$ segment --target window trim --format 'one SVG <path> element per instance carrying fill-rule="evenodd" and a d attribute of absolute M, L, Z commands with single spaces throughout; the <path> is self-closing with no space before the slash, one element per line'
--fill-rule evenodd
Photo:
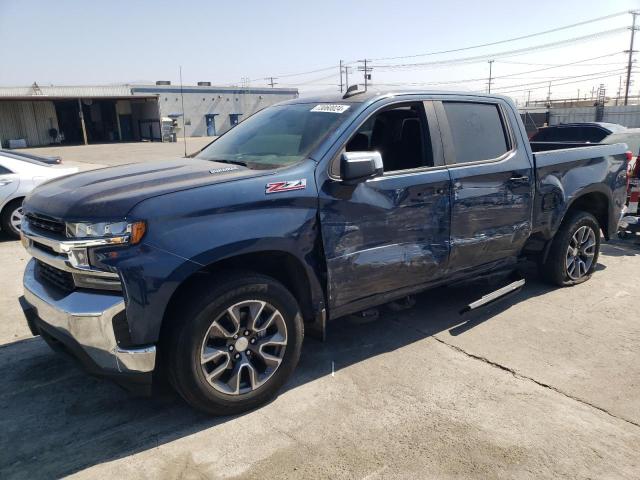
<path fill-rule="evenodd" d="M 497 163 L 505 160 L 511 157 L 518 150 L 511 123 L 501 101 L 481 100 L 448 99 L 444 100 L 439 99 L 434 101 L 434 105 L 442 134 L 442 140 L 444 151 L 444 161 L 447 168 L 457 168 L 484 164 L 489 163 Z M 452 134 L 444 104 L 445 103 L 457 103 L 480 104 L 491 105 L 497 108 L 499 117 L 502 125 L 502 130 L 507 142 L 507 151 L 500 156 L 487 159 L 478 160 L 471 162 L 464 162 L 458 163 Z M 454 162 L 450 162 L 451 158 Z"/>
<path fill-rule="evenodd" d="M 389 171 L 384 171 L 382 175 L 365 181 L 378 181 L 388 178 L 446 169 L 447 168 L 437 114 L 434 109 L 436 100 L 423 98 L 419 99 L 397 99 L 397 101 L 384 104 L 375 109 L 358 122 L 331 160 L 328 162 L 327 173 L 328 178 L 334 181 L 342 182 L 342 178 L 334 174 L 332 170 L 335 163 L 339 163 L 342 154 L 345 150 L 346 146 L 353 137 L 368 120 L 382 111 L 401 107 L 404 105 L 421 104 L 422 108 L 422 119 L 425 123 L 427 133 L 430 137 L 434 166 L 427 166 L 417 167 L 409 169 Z M 438 146 L 437 150 L 435 147 L 436 143 Z"/>

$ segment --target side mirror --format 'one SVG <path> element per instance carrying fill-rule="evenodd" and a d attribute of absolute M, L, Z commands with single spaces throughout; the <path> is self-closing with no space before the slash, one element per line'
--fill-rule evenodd
<path fill-rule="evenodd" d="M 340 167 L 340 174 L 343 181 L 348 182 L 354 182 L 361 181 L 381 175 L 383 172 L 383 164 L 380 152 L 371 152 L 365 151 L 363 152 L 346 152 L 342 153 Z"/>

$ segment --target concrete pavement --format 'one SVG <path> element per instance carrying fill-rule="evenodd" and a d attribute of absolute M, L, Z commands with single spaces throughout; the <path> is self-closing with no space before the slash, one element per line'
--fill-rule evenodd
<path fill-rule="evenodd" d="M 603 246 L 597 273 L 589 282 L 572 288 L 554 289 L 539 282 L 532 270 L 521 293 L 461 319 L 457 312 L 465 303 L 489 291 L 486 285 L 441 289 L 420 295 L 415 309 L 399 313 L 384 312 L 377 321 L 363 324 L 347 320 L 330 324 L 327 343 L 306 339 L 300 366 L 280 396 L 264 408 L 236 417 L 209 418 L 189 409 L 180 399 L 170 395 L 154 399 L 133 397 L 108 381 L 89 377 L 67 359 L 50 351 L 41 339 L 30 336 L 17 303 L 26 256 L 18 242 L 0 239 L 0 412 L 0 477 L 32 479 L 66 476 L 91 479 L 110 477 L 151 479 L 230 478 L 525 478 L 637 478 L 640 468 L 640 324 L 637 301 L 640 246 L 618 240 Z"/>

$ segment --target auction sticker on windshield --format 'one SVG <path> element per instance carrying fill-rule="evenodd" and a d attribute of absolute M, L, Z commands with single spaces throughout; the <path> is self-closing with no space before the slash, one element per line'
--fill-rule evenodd
<path fill-rule="evenodd" d="M 349 109 L 350 105 L 332 104 L 320 104 L 311 109 L 312 112 L 336 113 L 340 114 L 344 112 Z"/>

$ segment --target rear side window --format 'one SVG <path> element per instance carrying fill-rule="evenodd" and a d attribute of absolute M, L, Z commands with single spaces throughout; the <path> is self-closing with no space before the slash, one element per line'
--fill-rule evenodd
<path fill-rule="evenodd" d="M 457 163 L 465 163 L 493 159 L 501 156 L 510 150 L 505 127 L 497 104 L 462 102 L 442 102 L 446 113 L 451 133 Z"/>
<path fill-rule="evenodd" d="M 0 175 L 7 174 L 11 174 L 12 172 L 8 169 L 0 165 Z"/>

